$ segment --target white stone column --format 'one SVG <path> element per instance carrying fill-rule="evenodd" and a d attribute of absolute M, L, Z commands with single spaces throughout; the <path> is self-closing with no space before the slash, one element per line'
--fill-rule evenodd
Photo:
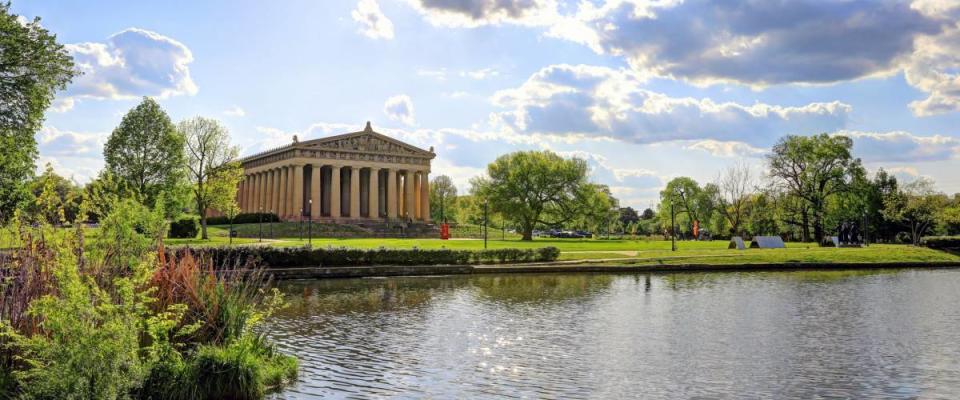
<path fill-rule="evenodd" d="M 397 218 L 397 211 L 398 207 L 397 196 L 397 174 L 395 168 L 388 169 L 386 194 L 387 204 L 387 214 L 388 218 L 393 219 Z"/>
<path fill-rule="evenodd" d="M 244 194 L 243 204 L 245 212 L 253 212 L 253 175 L 247 174 L 246 179 L 247 184 L 246 191 Z"/>
<path fill-rule="evenodd" d="M 271 210 L 276 207 L 273 203 L 273 180 L 277 178 L 272 169 L 264 172 L 264 181 L 267 183 L 264 186 L 265 189 L 263 193 L 265 199 L 263 202 L 263 209 Z"/>
<path fill-rule="evenodd" d="M 412 219 L 416 219 L 416 212 L 415 191 L 414 187 L 415 183 L 415 175 L 413 170 L 406 170 L 404 182 L 404 192 L 405 196 L 404 201 L 405 217 Z"/>
<path fill-rule="evenodd" d="M 430 193 L 429 172 L 425 171 L 421 171 L 421 200 L 420 204 L 421 210 L 420 214 L 423 221 L 428 222 L 430 221 Z"/>
<path fill-rule="evenodd" d="M 311 172 L 311 190 L 310 197 L 312 204 L 310 209 L 311 219 L 316 220 L 321 216 L 321 206 L 322 202 L 321 195 L 321 168 L 317 165 L 312 165 Z"/>
<path fill-rule="evenodd" d="M 272 170 L 273 176 L 273 182 L 270 186 L 270 192 L 269 196 L 271 200 L 271 205 L 270 209 L 275 213 L 279 215 L 280 201 L 281 201 L 280 188 L 281 175 L 282 169 L 276 169 L 276 168 Z"/>
<path fill-rule="evenodd" d="M 355 219 L 360 217 L 360 169 L 356 167 L 351 167 L 350 190 L 350 217 Z"/>
<path fill-rule="evenodd" d="M 379 178 L 380 168 L 370 168 L 368 198 L 369 196 L 368 207 L 368 217 L 374 219 L 379 219 L 380 216 L 379 211 L 379 197 L 380 193 L 379 186 Z"/>
<path fill-rule="evenodd" d="M 297 221 L 302 217 L 304 204 L 303 195 L 304 184 L 303 171 L 303 165 L 293 165 L 293 180 L 292 184 L 293 188 L 293 210 L 294 217 Z"/>
<path fill-rule="evenodd" d="M 340 166 L 334 165 L 331 168 L 330 213 L 331 218 L 339 218 L 341 213 L 341 185 Z"/>
<path fill-rule="evenodd" d="M 277 209 L 273 210 L 282 218 L 286 217 L 288 210 L 288 175 L 287 177 L 288 168 L 284 166 L 279 169 L 280 176 L 279 183 L 279 196 Z"/>

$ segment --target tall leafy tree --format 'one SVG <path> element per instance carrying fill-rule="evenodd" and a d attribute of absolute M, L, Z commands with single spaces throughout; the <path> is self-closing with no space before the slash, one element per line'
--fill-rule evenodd
<path fill-rule="evenodd" d="M 844 136 L 831 136 L 827 134 L 810 136 L 785 136 L 777 143 L 768 157 L 769 173 L 790 195 L 800 200 L 797 206 L 804 241 L 810 241 L 810 227 L 817 242 L 821 242 L 825 235 L 825 209 L 829 198 L 848 189 L 848 184 L 853 176 L 863 169 L 859 160 L 851 156 L 852 140 Z"/>
<path fill-rule="evenodd" d="M 76 74 L 72 59 L 61 44 L 57 43 L 55 36 L 41 26 L 39 17 L 23 24 L 10 10 L 10 2 L 0 2 L 0 223 L 11 216 L 15 205 L 26 198 L 25 184 L 33 175 L 37 147 L 34 136 L 42 124 L 44 112 L 52 102 L 56 91 L 64 89 Z"/>
<path fill-rule="evenodd" d="M 913 246 L 919 245 L 921 237 L 932 229 L 941 217 L 944 210 L 948 203 L 948 199 L 945 194 L 936 192 L 933 186 L 933 182 L 927 179 L 922 178 L 907 185 L 895 195 L 886 199 L 883 213 L 889 220 L 900 221 L 909 228 L 909 232 Z"/>
<path fill-rule="evenodd" d="M 229 208 L 229 203 L 235 202 L 237 186 L 241 173 L 235 171 L 241 168 L 236 162 L 239 152 L 238 147 L 230 145 L 229 130 L 216 120 L 200 117 L 195 117 L 177 123 L 177 130 L 185 139 L 185 151 L 187 159 L 188 176 L 192 187 L 193 196 L 201 222 L 201 239 L 208 239 L 207 228 L 207 216 L 209 209 L 216 205 Z"/>
<path fill-rule="evenodd" d="M 457 221 L 456 214 L 457 190 L 450 177 L 446 175 L 440 175 L 432 179 L 430 187 L 431 220 L 445 222 L 451 220 Z"/>
<path fill-rule="evenodd" d="M 639 221 L 640 217 L 636 210 L 629 206 L 620 209 L 620 214 L 619 221 L 625 226 L 632 223 Z"/>
<path fill-rule="evenodd" d="M 167 192 L 164 198 L 175 199 L 183 184 L 186 159 L 184 154 L 185 138 L 175 127 L 166 113 L 155 100 L 145 97 L 142 102 L 124 116 L 120 124 L 111 134 L 104 148 L 104 154 L 108 170 L 117 177 L 127 182 L 131 188 L 143 197 L 147 204 L 154 204 L 161 192 Z M 167 204 L 166 208 L 178 208 Z"/>
<path fill-rule="evenodd" d="M 36 220 L 43 220 L 53 225 L 75 220 L 79 211 L 82 194 L 77 184 L 57 174 L 48 162 L 44 172 L 28 184 L 29 190 L 33 200 L 26 210 Z"/>
<path fill-rule="evenodd" d="M 752 174 L 748 165 L 742 162 L 730 166 L 719 173 L 715 186 L 717 187 L 715 202 L 719 213 L 726 219 L 731 235 L 742 235 L 746 209 L 754 189 L 754 183 Z"/>
<path fill-rule="evenodd" d="M 577 158 L 566 159 L 550 151 L 521 151 L 500 156 L 492 163 L 488 165 L 486 177 L 478 177 L 471 182 L 473 194 L 488 202 L 493 212 L 501 213 L 519 227 L 523 240 L 532 240 L 532 232 L 537 225 L 559 225 L 577 218 L 586 203 L 581 197 L 585 194 L 584 186 L 590 184 L 587 180 L 587 166 L 584 160 Z"/>
<path fill-rule="evenodd" d="M 713 217 L 714 207 L 714 194 L 717 190 L 715 185 L 709 184 L 702 187 L 694 179 L 687 177 L 677 177 L 668 182 L 660 194 L 661 199 L 659 217 L 662 226 L 667 227 L 671 225 L 671 217 L 670 208 L 672 203 L 678 227 L 687 227 L 684 231 L 692 233 L 694 221 L 700 221 L 701 226 L 705 226 Z"/>

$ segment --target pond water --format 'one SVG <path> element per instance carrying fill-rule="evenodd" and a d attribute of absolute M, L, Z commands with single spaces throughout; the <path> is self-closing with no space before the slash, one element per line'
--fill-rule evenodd
<path fill-rule="evenodd" d="M 291 306 L 271 320 L 270 329 L 281 350 L 296 355 L 302 364 L 299 382 L 276 398 L 557 398 L 960 398 L 960 270 L 872 270 L 866 271 L 655 274 L 651 275 L 603 274 L 463 276 L 285 282 L 281 289 L 290 295 Z"/>

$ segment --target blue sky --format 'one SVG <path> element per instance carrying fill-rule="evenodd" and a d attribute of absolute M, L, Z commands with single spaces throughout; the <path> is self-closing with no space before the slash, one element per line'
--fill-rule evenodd
<path fill-rule="evenodd" d="M 301 140 L 359 130 L 368 119 L 381 132 L 438 152 L 432 174 L 449 174 L 463 191 L 496 155 L 520 149 L 547 149 L 588 159 L 595 180 L 610 185 L 623 204 L 641 208 L 655 204 L 658 190 L 672 177 L 686 175 L 708 183 L 726 166 L 742 160 L 762 174 L 765 151 L 783 135 L 827 132 L 854 137 L 855 152 L 872 171 L 882 167 L 909 181 L 926 175 L 947 192 L 960 192 L 960 18 L 958 1 L 686 1 L 600 0 L 569 2 L 549 0 L 468 0 L 178 1 L 157 2 L 20 0 L 13 3 L 14 12 L 28 18 L 38 17 L 68 48 L 85 74 L 58 96 L 38 137 L 42 164 L 49 162 L 60 172 L 84 183 L 102 169 L 102 145 L 124 114 L 144 96 L 156 96 L 175 121 L 197 115 L 221 119 L 244 154 L 288 143 L 297 134 Z"/>

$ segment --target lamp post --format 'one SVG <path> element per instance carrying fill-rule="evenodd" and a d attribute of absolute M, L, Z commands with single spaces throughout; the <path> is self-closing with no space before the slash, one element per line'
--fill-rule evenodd
<path fill-rule="evenodd" d="M 311 216 L 308 220 L 308 248 L 312 248 L 312 214 Z M 308 199 L 308 203 L 310 206 L 311 211 L 312 209 L 312 199 Z"/>
<path fill-rule="evenodd" d="M 299 219 L 299 224 L 298 228 L 299 240 L 302 241 L 303 222 L 304 212 L 302 208 L 298 211 L 300 212 Z"/>
<path fill-rule="evenodd" d="M 676 227 L 674 207 L 674 200 L 671 195 L 670 202 L 671 226 L 671 251 L 677 251 L 676 242 Z"/>
<path fill-rule="evenodd" d="M 262 242 L 262 230 L 263 208 L 261 205 L 258 210 L 258 242 Z"/>
<path fill-rule="evenodd" d="M 269 230 L 269 234 L 270 238 L 273 238 L 274 236 L 273 228 L 274 222 L 271 217 L 269 223 L 268 221 Z M 272 215 L 274 214 L 274 210 L 270 210 L 270 214 Z"/>
<path fill-rule="evenodd" d="M 485 199 L 484 203 L 483 214 L 484 222 L 483 227 L 484 249 L 487 249 L 488 224 L 488 203 Z"/>

